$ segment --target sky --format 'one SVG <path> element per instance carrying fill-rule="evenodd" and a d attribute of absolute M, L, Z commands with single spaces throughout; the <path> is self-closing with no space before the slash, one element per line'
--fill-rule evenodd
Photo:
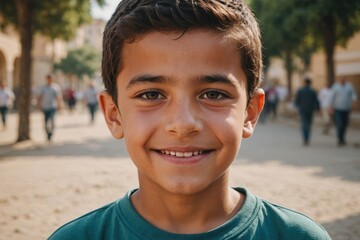
<path fill-rule="evenodd" d="M 92 10 L 91 8 L 92 16 L 95 18 L 101 18 L 105 20 L 109 20 L 116 7 L 121 0 L 104 0 L 106 1 L 106 5 L 102 8 L 100 8 L 95 2 L 94 4 L 94 0 L 91 0 L 92 4 Z"/>

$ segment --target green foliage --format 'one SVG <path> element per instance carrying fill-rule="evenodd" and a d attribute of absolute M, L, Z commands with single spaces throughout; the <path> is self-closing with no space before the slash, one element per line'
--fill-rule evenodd
<path fill-rule="evenodd" d="M 308 35 L 309 30 L 308 25 L 307 10 L 305 6 L 307 1 L 305 0 L 301 1 L 275 0 L 252 0 L 251 5 L 259 21 L 260 27 L 262 31 L 262 40 L 264 48 L 264 61 L 266 65 L 269 61 L 269 58 L 273 56 L 282 56 L 286 51 L 296 52 L 298 48 L 309 48 L 308 44 L 312 45 L 315 41 L 308 41 L 304 42 L 304 38 Z"/>
<path fill-rule="evenodd" d="M 264 48 L 264 64 L 267 65 L 273 56 L 286 56 L 287 70 L 290 70 L 289 63 L 290 62 L 289 53 L 295 54 L 301 58 L 306 66 L 309 66 L 312 53 L 321 48 L 325 49 L 327 69 L 327 78 L 329 83 L 334 82 L 334 62 L 333 57 L 335 46 L 340 44 L 344 46 L 353 35 L 360 30 L 360 1 L 350 0 L 294 0 L 290 1 L 286 0 L 249 0 L 251 6 L 259 20 L 261 31 L 262 29 L 262 41 Z"/>
<path fill-rule="evenodd" d="M 39 32 L 44 35 L 49 37 L 52 39 L 59 38 L 67 40 L 71 39 L 75 35 L 77 28 L 81 25 L 90 21 L 91 20 L 90 11 L 91 4 L 95 4 L 95 1 L 85 0 L 35 0 L 32 5 L 33 11 L 33 28 L 35 32 Z M 18 21 L 16 5 L 16 2 L 21 0 L 0 0 L 0 16 L 3 15 L 2 20 L 0 19 L 0 26 L 4 26 L 12 23 L 14 26 L 18 26 Z M 105 4 L 105 0 L 96 0 L 96 4 L 102 6 Z"/>
<path fill-rule="evenodd" d="M 333 23 L 335 31 L 335 43 L 344 45 L 356 32 L 360 30 L 360 1 L 348 0 L 341 1 L 335 0 L 295 0 L 291 1 L 285 0 L 250 0 L 251 6 L 259 20 L 261 30 L 262 28 L 264 51 L 265 57 L 281 55 L 282 50 L 290 48 L 300 53 L 302 51 L 313 51 L 320 46 L 324 46 L 323 40 L 323 30 Z"/>
<path fill-rule="evenodd" d="M 0 27 L 3 28 L 7 25 L 12 23 L 16 25 L 18 25 L 18 20 L 16 14 L 13 13 L 16 13 L 16 8 L 15 3 L 14 1 L 4 0 L 0 0 Z"/>
<path fill-rule="evenodd" d="M 311 1 L 308 5 L 308 17 L 311 24 L 312 34 L 320 38 L 323 33 L 323 29 L 327 27 L 330 23 L 334 24 L 334 31 L 335 41 L 337 44 L 346 45 L 346 43 L 354 34 L 360 30 L 360 1 L 352 0 L 345 0 L 341 1 L 335 0 L 319 0 L 315 1 Z"/>
<path fill-rule="evenodd" d="M 81 79 L 84 75 L 91 77 L 100 69 L 101 56 L 99 52 L 90 47 L 83 47 L 69 51 L 67 57 L 62 59 L 59 63 L 55 65 L 55 69 L 61 70 L 64 73 L 68 75 L 73 75 Z"/>

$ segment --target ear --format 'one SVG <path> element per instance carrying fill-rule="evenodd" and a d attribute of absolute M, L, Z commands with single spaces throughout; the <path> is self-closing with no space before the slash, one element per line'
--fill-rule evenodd
<path fill-rule="evenodd" d="M 255 127 L 259 117 L 264 105 L 265 99 L 265 95 L 264 90 L 260 88 L 255 91 L 255 92 L 252 98 L 251 98 L 245 113 L 246 115 L 244 123 L 243 132 L 243 138 L 248 138 L 252 136 Z"/>
<path fill-rule="evenodd" d="M 121 139 L 124 135 L 123 130 L 121 116 L 119 111 L 111 96 L 110 96 L 106 90 L 103 90 L 99 95 L 99 101 L 101 109 L 108 127 L 113 136 L 117 139 Z"/>

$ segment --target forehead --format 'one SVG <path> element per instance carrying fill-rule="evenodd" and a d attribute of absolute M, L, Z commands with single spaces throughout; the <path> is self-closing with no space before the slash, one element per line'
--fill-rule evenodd
<path fill-rule="evenodd" d="M 220 33 L 213 30 L 197 29 L 186 32 L 150 32 L 138 37 L 134 42 L 124 44 L 122 55 L 122 64 L 119 75 L 128 76 L 134 74 L 150 74 L 173 75 L 181 76 L 182 75 L 217 73 L 225 74 L 230 72 L 239 74 L 242 70 L 239 51 L 236 46 L 235 42 L 225 37 Z"/>
<path fill-rule="evenodd" d="M 235 47 L 235 40 L 228 34 L 226 35 L 218 31 L 210 29 L 197 28 L 184 31 L 151 31 L 144 34 L 138 35 L 133 42 L 127 43 L 124 44 L 124 52 L 128 48 L 130 48 L 136 44 L 136 48 L 145 45 L 153 45 L 152 47 L 158 46 L 159 47 L 164 46 L 159 44 L 159 42 L 163 43 L 167 42 L 166 47 L 172 47 L 177 48 L 182 45 L 185 45 L 189 43 L 193 44 L 196 43 L 196 49 L 200 46 L 204 48 L 209 47 L 219 46 L 226 47 Z"/>

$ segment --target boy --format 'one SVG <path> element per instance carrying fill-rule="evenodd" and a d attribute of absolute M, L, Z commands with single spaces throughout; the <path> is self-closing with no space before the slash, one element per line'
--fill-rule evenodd
<path fill-rule="evenodd" d="M 49 239 L 207 239 L 330 239 L 325 230 L 305 216 L 258 199 L 245 189 L 229 187 L 229 167 L 239 150 L 242 138 L 247 138 L 251 136 L 264 102 L 264 92 L 258 88 L 261 68 L 261 52 L 259 33 L 256 21 L 250 11 L 241 0 L 231 1 L 191 0 L 122 0 L 109 21 L 104 32 L 102 72 L 106 89 L 100 95 L 100 104 L 108 126 L 114 138 L 124 138 L 130 156 L 138 170 L 139 188 L 131 191 L 121 199 L 69 223 L 55 232 Z"/>

